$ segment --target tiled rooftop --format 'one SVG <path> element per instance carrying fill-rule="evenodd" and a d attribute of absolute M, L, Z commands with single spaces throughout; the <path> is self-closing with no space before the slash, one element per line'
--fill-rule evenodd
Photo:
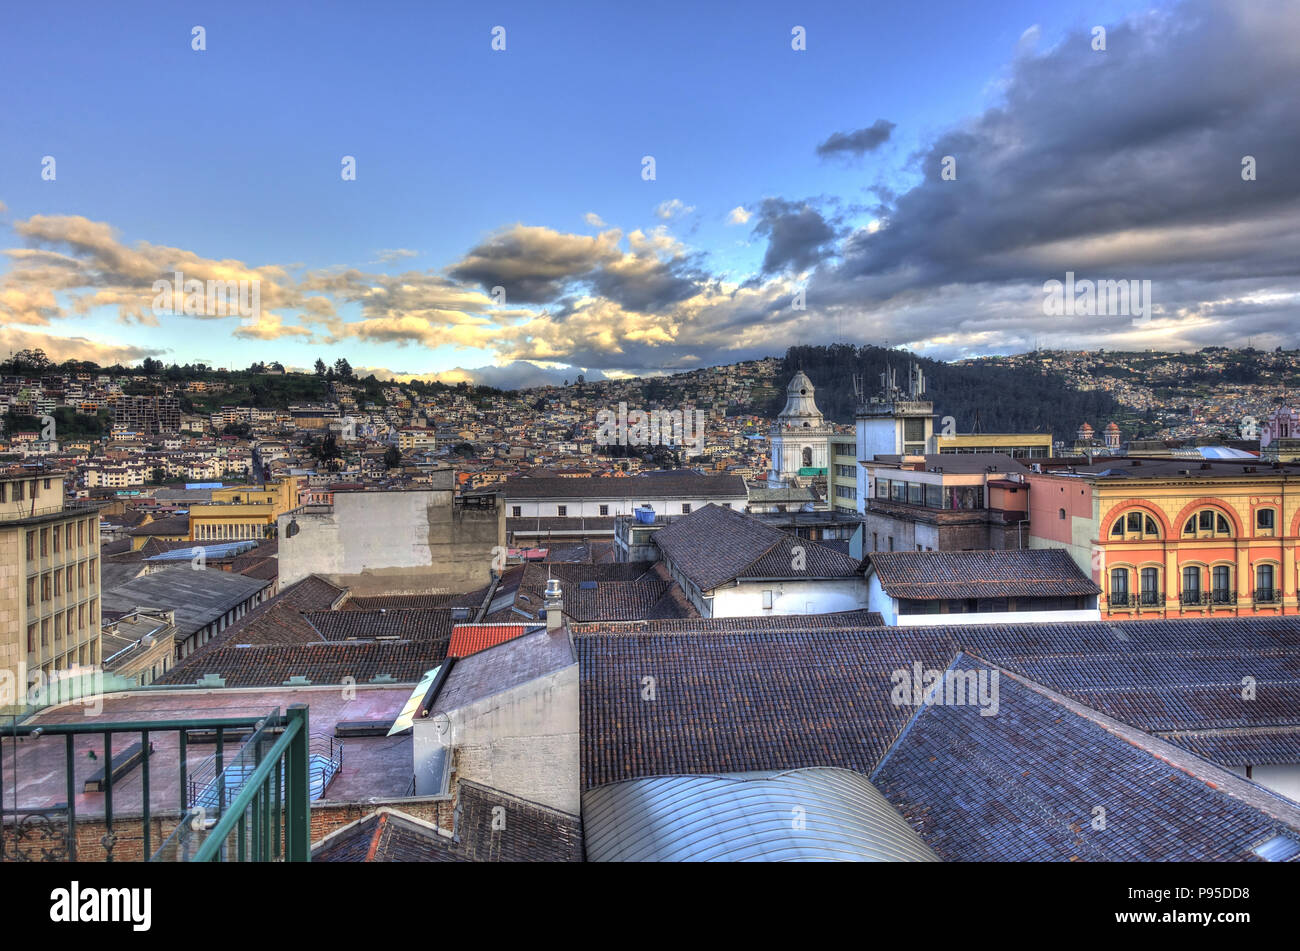
<path fill-rule="evenodd" d="M 1101 589 L 1082 573 L 1064 549 L 1026 549 L 1022 550 L 926 552 L 874 552 L 866 557 L 887 594 L 892 597 L 910 599 L 941 599 L 1055 597 L 1099 594 Z"/>

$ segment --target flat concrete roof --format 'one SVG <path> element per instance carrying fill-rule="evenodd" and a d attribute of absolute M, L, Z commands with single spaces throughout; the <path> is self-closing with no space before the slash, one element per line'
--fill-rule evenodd
<path fill-rule="evenodd" d="M 339 721 L 395 719 L 410 694 L 410 686 L 381 687 L 357 685 L 352 699 L 345 699 L 340 687 L 248 689 L 149 689 L 104 697 L 102 712 L 91 717 L 78 701 L 46 710 L 23 724 L 72 723 L 94 726 L 96 722 L 189 720 L 261 716 L 279 707 L 282 714 L 294 703 L 308 704 L 310 733 L 324 740 L 326 748 Z M 333 739 L 344 746 L 342 768 L 327 787 L 321 801 L 354 802 L 404 796 L 413 773 L 411 736 Z M 65 738 L 57 735 L 18 739 L 16 756 L 14 738 L 0 731 L 0 760 L 3 764 L 2 800 L 6 811 L 15 807 L 15 782 L 18 808 L 40 808 L 66 802 Z M 174 730 L 151 734 L 150 783 L 151 811 L 174 814 L 180 809 L 178 735 Z M 75 806 L 78 817 L 103 816 L 105 794 L 83 791 L 85 780 L 105 764 L 102 733 L 74 737 Z M 139 817 L 142 812 L 142 769 L 138 765 L 113 786 L 114 817 Z M 215 752 L 215 744 L 190 742 L 187 748 L 187 769 L 191 777 Z M 112 749 L 115 755 L 141 739 L 138 733 L 113 734 Z M 240 744 L 228 739 L 223 755 L 228 763 Z M 93 749 L 98 759 L 88 758 Z"/>

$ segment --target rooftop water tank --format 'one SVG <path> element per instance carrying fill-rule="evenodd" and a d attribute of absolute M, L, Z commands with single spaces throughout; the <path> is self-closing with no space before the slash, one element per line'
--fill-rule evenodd
<path fill-rule="evenodd" d="M 648 506 L 635 508 L 635 517 L 638 522 L 642 524 L 653 524 L 655 520 L 655 512 L 653 508 Z"/>

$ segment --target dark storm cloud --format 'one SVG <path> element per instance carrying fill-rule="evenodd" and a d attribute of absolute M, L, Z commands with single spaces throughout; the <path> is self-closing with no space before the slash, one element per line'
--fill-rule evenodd
<path fill-rule="evenodd" d="M 1043 279 L 1069 267 L 1126 268 L 1152 278 L 1297 274 L 1297 197 L 1300 193 L 1300 98 L 1283 92 L 1300 75 L 1300 18 L 1285 14 L 1285 3 L 1242 5 L 1196 3 L 1109 28 L 1106 51 L 1092 51 L 1088 32 L 1075 33 L 1044 56 L 1017 59 L 1005 89 L 1005 103 L 938 139 L 918 160 L 924 181 L 895 200 L 886 227 L 850 237 L 831 283 L 867 279 L 859 289 L 890 294 L 902 287 L 933 287 L 950 283 Z M 1241 180 L 1244 155 L 1254 155 L 1260 171 L 1255 183 Z M 939 174 L 944 155 L 956 159 L 957 180 L 944 182 Z"/>
<path fill-rule="evenodd" d="M 807 203 L 796 203 L 777 198 L 767 198 L 760 204 L 753 233 L 768 236 L 768 245 L 762 265 L 763 274 L 772 274 L 788 269 L 803 270 L 820 262 L 836 236 L 835 229 L 820 212 Z"/>
<path fill-rule="evenodd" d="M 870 126 L 850 132 L 836 132 L 816 147 L 816 153 L 822 157 L 846 153 L 856 156 L 860 156 L 879 147 L 889 139 L 896 124 L 884 119 L 878 119 Z"/>

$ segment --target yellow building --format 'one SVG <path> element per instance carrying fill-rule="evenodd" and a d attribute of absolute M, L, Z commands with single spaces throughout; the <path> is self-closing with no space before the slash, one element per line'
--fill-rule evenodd
<path fill-rule="evenodd" d="M 1020 459 L 1047 458 L 1052 457 L 1052 435 L 1048 433 L 1015 434 L 1011 433 L 975 433 L 971 434 L 935 435 L 939 453 L 1000 453 Z"/>
<path fill-rule="evenodd" d="M 1103 589 L 1102 618 L 1296 615 L 1300 582 L 1296 559 L 1300 514 L 1300 467 L 1230 462 L 1125 457 L 1069 470 L 1030 475 L 1031 547 L 1063 547 Z"/>
<path fill-rule="evenodd" d="M 21 703 L 30 685 L 42 681 L 47 684 L 61 671 L 100 663 L 100 581 L 98 504 L 64 501 L 65 472 L 0 472 L 0 710 Z"/>
<path fill-rule="evenodd" d="M 231 541 L 266 538 L 273 535 L 277 518 L 298 506 L 298 481 L 296 477 L 287 477 L 264 487 L 233 487 L 213 490 L 210 502 L 193 504 L 189 510 L 189 539 L 195 541 Z"/>

